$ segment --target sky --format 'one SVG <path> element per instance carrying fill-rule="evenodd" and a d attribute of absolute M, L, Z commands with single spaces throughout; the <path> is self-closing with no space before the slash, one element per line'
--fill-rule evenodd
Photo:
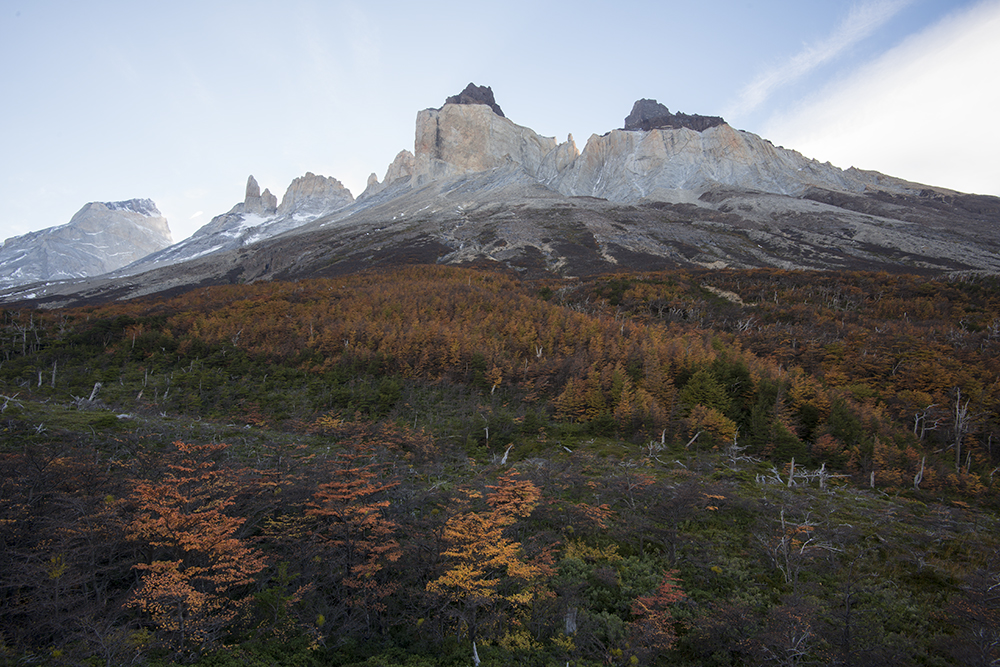
<path fill-rule="evenodd" d="M 507 118 L 563 142 L 570 133 L 582 151 L 589 136 L 621 127 L 635 100 L 652 97 L 674 112 L 721 115 L 733 126 L 843 169 L 852 166 L 958 191 L 1000 195 L 1000 0 L 767 0 L 504 2 L 301 0 L 173 0 L 169 2 L 78 0 L 0 0 L 0 239 L 66 223 L 88 202 L 151 198 L 179 241 L 241 201 L 249 174 L 280 199 L 293 179 L 309 172 L 337 178 L 357 197 L 373 172 L 380 178 L 399 150 L 412 150 L 417 111 L 438 106 L 471 82 L 491 87 Z"/>

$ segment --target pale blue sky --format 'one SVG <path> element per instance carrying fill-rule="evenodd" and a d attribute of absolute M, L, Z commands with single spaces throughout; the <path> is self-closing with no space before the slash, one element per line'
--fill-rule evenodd
<path fill-rule="evenodd" d="M 439 105 L 470 82 L 491 86 L 507 117 L 561 142 L 572 132 L 581 151 L 590 135 L 620 127 L 636 98 L 655 98 L 673 111 L 723 116 L 733 125 L 842 168 L 855 166 L 958 190 L 1000 195 L 1000 128 L 996 125 L 1000 69 L 1000 0 L 859 0 L 855 3 L 812 0 L 661 2 L 523 2 L 253 0 L 188 2 L 0 0 L 0 239 L 64 223 L 87 202 L 147 197 L 157 202 L 178 241 L 240 200 L 249 173 L 280 199 L 291 180 L 307 171 L 338 178 L 358 196 L 372 171 L 381 178 L 397 151 L 412 148 L 416 112 Z"/>

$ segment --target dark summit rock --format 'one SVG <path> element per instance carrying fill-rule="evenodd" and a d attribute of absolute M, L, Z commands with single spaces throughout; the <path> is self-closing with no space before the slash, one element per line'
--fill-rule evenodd
<path fill-rule="evenodd" d="M 672 115 L 667 107 L 651 99 L 640 99 L 634 103 L 633 107 L 629 115 L 625 119 L 624 129 L 628 130 L 641 129 L 643 124 L 663 118 L 670 118 Z"/>
<path fill-rule="evenodd" d="M 641 99 L 634 103 L 631 113 L 625 118 L 624 130 L 648 131 L 661 128 L 685 128 L 700 132 L 725 123 L 724 118 L 711 116 L 691 115 L 682 113 L 672 114 L 667 107 L 652 99 Z"/>
<path fill-rule="evenodd" d="M 494 112 L 501 117 L 505 117 L 501 109 L 495 100 L 493 92 L 489 86 L 478 86 L 471 82 L 462 92 L 457 95 L 451 96 L 445 100 L 445 104 L 481 104 L 489 106 Z"/>

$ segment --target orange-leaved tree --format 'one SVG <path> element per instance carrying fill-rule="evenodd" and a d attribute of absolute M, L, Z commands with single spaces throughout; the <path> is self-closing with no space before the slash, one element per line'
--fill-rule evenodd
<path fill-rule="evenodd" d="M 652 595 L 639 597 L 632 603 L 631 612 L 634 619 L 630 625 L 631 646 L 640 659 L 645 663 L 651 662 L 655 657 L 671 648 L 676 640 L 675 621 L 670 606 L 686 598 L 677 578 L 677 570 L 666 571 L 657 589 Z"/>
<path fill-rule="evenodd" d="M 440 576 L 427 584 L 426 589 L 440 597 L 444 605 L 459 622 L 459 629 L 467 632 L 476 655 L 475 643 L 488 618 L 503 619 L 505 611 L 522 607 L 531 601 L 530 582 L 540 574 L 540 567 L 525 560 L 520 543 L 509 538 L 506 534 L 519 518 L 527 517 L 537 505 L 541 497 L 540 489 L 530 481 L 518 479 L 516 472 L 512 471 L 499 477 L 495 486 L 489 486 L 485 499 L 486 508 L 471 510 L 471 505 L 483 497 L 480 493 L 470 490 L 466 492 L 468 510 L 457 514 L 448 520 L 444 529 L 445 550 L 442 555 L 447 559 L 448 569 Z"/>
<path fill-rule="evenodd" d="M 357 437 L 347 444 L 347 448 L 338 455 L 331 481 L 321 484 L 306 507 L 306 514 L 316 520 L 315 530 L 324 554 L 319 556 L 329 581 L 326 594 L 343 601 L 342 618 L 329 618 L 343 628 L 349 623 L 361 623 L 370 631 L 374 629 L 377 616 L 386 611 L 385 598 L 396 590 L 397 585 L 385 568 L 400 558 L 402 550 L 395 536 L 398 525 L 385 514 L 390 502 L 385 494 L 397 484 L 383 479 L 384 467 L 374 461 L 374 446 L 369 442 Z"/>
<path fill-rule="evenodd" d="M 251 603 L 248 587 L 265 567 L 264 556 L 238 534 L 246 519 L 226 514 L 226 510 L 234 504 L 236 474 L 222 464 L 221 457 L 227 445 L 193 445 L 178 442 L 167 456 L 168 462 L 161 481 L 141 480 L 135 484 L 131 496 L 137 511 L 129 526 L 130 537 L 146 545 L 149 560 L 134 567 L 141 572 L 141 583 L 127 603 L 146 613 L 159 630 L 167 635 L 168 643 L 181 654 L 210 645 L 224 632 L 231 629 L 237 618 Z"/>

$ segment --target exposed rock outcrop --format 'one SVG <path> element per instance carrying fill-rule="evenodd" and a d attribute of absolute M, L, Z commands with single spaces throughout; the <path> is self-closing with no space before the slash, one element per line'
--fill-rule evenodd
<path fill-rule="evenodd" d="M 640 99 L 634 103 L 632 110 L 624 122 L 624 129 L 632 131 L 638 130 L 643 131 L 667 128 L 678 129 L 685 128 L 700 132 L 726 123 L 723 118 L 712 116 L 691 115 L 682 113 L 672 114 L 667 107 L 652 99 Z"/>
<path fill-rule="evenodd" d="M 553 181 L 580 156 L 571 134 L 566 143 L 558 144 L 554 138 L 541 136 L 529 128 L 518 125 L 503 116 L 490 88 L 471 84 L 461 94 L 447 98 L 445 105 L 439 109 L 427 109 L 419 112 L 416 120 L 414 152 L 401 151 L 387 169 L 385 177 L 380 184 L 373 173 L 360 200 L 366 199 L 384 190 L 392 184 L 408 178 L 408 187 L 419 187 L 435 180 L 512 166 L 521 168 L 529 176 L 541 182 Z"/>
<path fill-rule="evenodd" d="M 358 201 L 366 199 L 384 190 L 391 185 L 403 179 L 408 179 L 414 174 L 415 166 L 415 156 L 409 150 L 402 150 L 397 154 L 392 163 L 388 166 L 383 181 L 379 182 L 377 174 L 373 173 L 368 178 L 365 191 L 358 197 Z"/>
<path fill-rule="evenodd" d="M 276 212 L 278 216 L 296 214 L 303 216 L 308 216 L 312 214 L 320 214 L 340 209 L 353 203 L 355 198 L 346 187 L 338 180 L 332 177 L 325 177 L 308 172 L 303 176 L 294 179 L 288 187 Z"/>
<path fill-rule="evenodd" d="M 247 183 L 245 197 L 240 213 L 250 214 L 264 216 L 271 215 L 276 212 L 277 204 L 277 199 L 267 188 L 261 193 L 258 184 L 252 175 L 250 175 Z"/>
<path fill-rule="evenodd" d="M 592 136 L 581 154 L 571 136 L 562 145 L 496 114 L 484 103 L 447 103 L 440 109 L 427 109 L 417 114 L 414 152 L 402 151 L 389 166 L 382 182 L 370 179 L 363 200 L 406 178 L 409 188 L 421 187 L 432 181 L 514 165 L 539 182 L 570 196 L 595 196 L 626 204 L 646 199 L 676 202 L 695 202 L 708 189 L 723 187 L 799 196 L 812 186 L 858 193 L 873 187 L 888 188 L 874 173 L 838 169 L 775 146 L 753 134 L 735 130 L 718 117 L 674 114 L 653 99 L 638 100 L 626 120 L 626 129 Z M 491 90 L 470 84 L 469 90 Z"/>
<path fill-rule="evenodd" d="M 167 222 L 151 199 L 134 199 L 120 202 L 92 202 L 84 206 L 67 224 L 8 239 L 0 248 L 0 287 L 44 281 L 72 279 L 101 275 L 119 268 L 170 245 L 173 239 Z"/>
<path fill-rule="evenodd" d="M 815 187 L 858 193 L 875 186 L 881 189 L 894 189 L 892 179 L 880 178 L 876 173 L 842 169 L 803 156 L 797 152 L 777 147 L 756 135 L 722 124 L 700 132 L 689 129 L 655 129 L 647 132 L 615 130 L 603 136 L 593 135 L 578 159 L 547 184 L 565 194 L 595 196 L 619 202 L 637 202 L 645 198 L 669 201 L 693 201 L 705 191 L 716 188 L 731 188 L 795 196 L 800 196 L 810 188 Z"/>
<path fill-rule="evenodd" d="M 217 216 L 187 239 L 146 257 L 122 269 L 120 274 L 128 275 L 245 246 L 286 232 L 351 205 L 354 201 L 353 194 L 336 179 L 307 172 L 304 176 L 294 179 L 287 189 L 279 206 L 275 197 L 266 188 L 262 193 L 255 178 L 251 174 L 247 181 L 244 201 L 237 204 L 228 212 Z"/>
<path fill-rule="evenodd" d="M 560 174 L 572 165 L 580 155 L 572 134 L 568 134 L 566 141 L 547 153 L 540 166 L 537 175 L 538 179 L 543 182 L 549 182 L 558 178 Z"/>
<path fill-rule="evenodd" d="M 469 83 L 467 87 L 459 94 L 446 98 L 445 104 L 472 105 L 485 105 L 490 107 L 496 115 L 504 117 L 502 110 L 496 102 L 494 96 L 492 89 L 488 86 L 478 86 L 473 83 Z"/>
<path fill-rule="evenodd" d="M 415 151 L 415 174 L 425 177 L 438 178 L 464 173 L 483 171 L 499 167 L 511 162 L 521 165 L 529 174 L 536 175 L 545 155 L 556 147 L 555 139 L 541 136 L 529 128 L 520 126 L 496 114 L 487 106 L 447 104 L 439 110 L 428 109 L 418 113 L 416 124 Z"/>

